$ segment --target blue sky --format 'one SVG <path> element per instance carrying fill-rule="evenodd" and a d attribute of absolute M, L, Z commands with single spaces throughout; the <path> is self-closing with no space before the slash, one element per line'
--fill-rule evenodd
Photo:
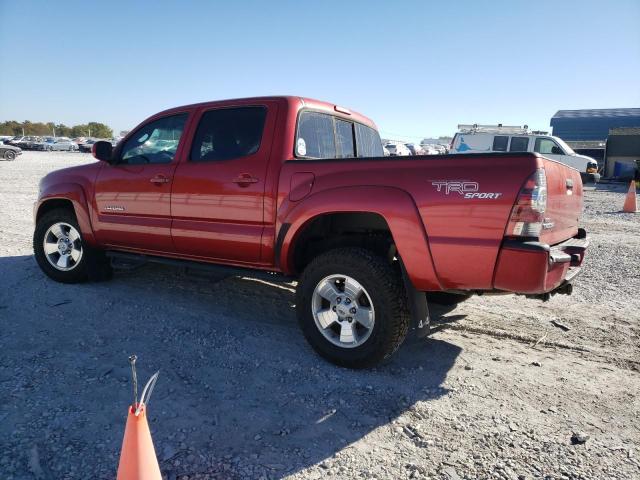
<path fill-rule="evenodd" d="M 429 1 L 304 1 L 147 1 L 62 2 L 0 0 L 0 66 L 0 120 L 54 121 L 69 124 L 103 121 L 118 131 L 131 128 L 147 116 L 165 108 L 198 101 L 272 94 L 291 94 L 319 98 L 355 109 L 375 120 L 384 136 L 411 140 L 454 133 L 458 123 L 528 124 L 537 128 L 548 128 L 549 120 L 557 109 L 627 107 L 640 107 L 640 1 Z"/>

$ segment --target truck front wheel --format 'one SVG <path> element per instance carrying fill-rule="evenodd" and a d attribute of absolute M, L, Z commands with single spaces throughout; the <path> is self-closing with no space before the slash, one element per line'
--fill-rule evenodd
<path fill-rule="evenodd" d="M 80 232 L 80 228 L 73 212 L 65 208 L 51 210 L 38 219 L 33 238 L 34 255 L 39 266 L 44 273 L 54 280 L 64 283 L 78 283 L 88 279 L 95 280 L 105 280 L 111 277 L 111 267 L 103 251 L 92 248 L 84 243 Z"/>
<path fill-rule="evenodd" d="M 364 368 L 374 366 L 389 357 L 401 344 L 406 336 L 409 325 L 409 314 L 406 297 L 400 275 L 386 259 L 361 248 L 341 248 L 329 251 L 315 258 L 305 269 L 299 282 L 296 294 L 297 316 L 306 339 L 321 356 L 335 364 L 351 368 Z"/>

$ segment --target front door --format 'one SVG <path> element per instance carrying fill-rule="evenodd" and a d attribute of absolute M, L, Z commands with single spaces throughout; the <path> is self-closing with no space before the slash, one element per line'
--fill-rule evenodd
<path fill-rule="evenodd" d="M 264 199 L 267 170 L 277 111 L 277 103 L 267 102 L 263 105 L 248 105 L 202 110 L 190 149 L 176 170 L 172 193 L 171 206 L 173 220 L 172 235 L 176 250 L 180 254 L 224 261 L 230 263 L 254 263 L 260 260 L 261 240 L 264 228 Z"/>
<path fill-rule="evenodd" d="M 122 247 L 163 252 L 174 252 L 170 229 L 171 225 L 170 198 L 174 172 L 181 152 L 182 142 L 180 142 L 188 114 L 180 113 L 151 121 L 137 130 L 115 154 L 115 161 L 111 164 L 104 164 L 100 170 L 95 185 L 96 218 L 94 222 L 95 235 L 99 243 L 108 246 Z"/>
<path fill-rule="evenodd" d="M 543 155 L 546 157 L 577 169 L 583 171 L 582 165 L 583 161 L 578 161 L 577 157 L 567 155 L 557 142 L 550 138 L 539 137 L 535 139 L 534 151 Z"/>

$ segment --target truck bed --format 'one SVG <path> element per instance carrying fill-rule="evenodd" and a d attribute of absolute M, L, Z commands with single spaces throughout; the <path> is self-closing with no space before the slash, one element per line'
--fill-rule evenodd
<path fill-rule="evenodd" d="M 493 153 L 483 154 L 393 157 L 354 159 L 292 160 L 284 163 L 280 177 L 278 201 L 279 221 L 283 221 L 289 210 L 324 191 L 352 191 L 354 195 L 367 195 L 365 190 L 358 192 L 357 186 L 374 186 L 396 189 L 409 195 L 423 225 L 406 228 L 423 227 L 433 265 L 424 265 L 425 269 L 434 269 L 442 290 L 490 290 L 494 288 L 494 271 L 508 220 L 519 190 L 527 179 L 539 166 L 543 166 L 547 173 L 549 214 L 553 216 L 554 227 L 544 232 L 540 239 L 553 245 L 576 236 L 578 229 L 577 223 L 582 207 L 582 188 L 579 173 L 572 168 L 532 153 Z M 300 187 L 294 182 L 297 177 L 307 179 L 313 176 L 312 187 L 303 198 L 291 197 L 290 193 Z M 569 196 L 565 187 L 568 178 L 573 184 L 573 191 Z M 376 198 L 366 198 L 368 202 L 376 203 Z M 399 252 L 406 256 L 412 256 L 411 252 Z"/>

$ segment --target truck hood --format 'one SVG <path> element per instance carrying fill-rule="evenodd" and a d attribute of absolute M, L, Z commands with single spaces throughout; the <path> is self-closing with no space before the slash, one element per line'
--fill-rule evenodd
<path fill-rule="evenodd" d="M 575 154 L 575 157 L 581 158 L 587 160 L 591 162 L 597 163 L 597 161 L 593 158 L 585 155 L 579 154 Z"/>

